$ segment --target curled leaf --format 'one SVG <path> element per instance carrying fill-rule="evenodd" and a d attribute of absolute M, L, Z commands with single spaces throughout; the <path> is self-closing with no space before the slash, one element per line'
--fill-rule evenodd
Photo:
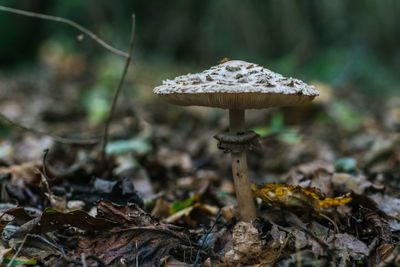
<path fill-rule="evenodd" d="M 252 184 L 252 190 L 254 195 L 269 203 L 274 206 L 301 209 L 310 209 L 314 211 L 319 211 L 321 207 L 326 208 L 343 205 L 349 203 L 352 199 L 350 193 L 336 198 L 325 198 L 319 190 L 315 188 L 305 188 L 297 185 L 275 184 L 267 183 L 259 186 Z"/>

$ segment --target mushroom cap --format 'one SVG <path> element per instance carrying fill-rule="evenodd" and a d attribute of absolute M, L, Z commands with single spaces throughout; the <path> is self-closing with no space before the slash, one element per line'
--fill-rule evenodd
<path fill-rule="evenodd" d="M 297 105 L 311 101 L 314 97 L 320 95 L 313 85 L 308 85 L 300 80 L 293 78 L 286 78 L 263 67 L 256 64 L 238 60 L 231 60 L 213 67 L 200 73 L 179 76 L 172 80 L 163 81 L 163 85 L 154 88 L 154 93 L 158 95 L 168 102 L 172 104 L 187 106 L 191 105 L 216 107 L 228 109 L 258 109 L 272 107 Z"/>

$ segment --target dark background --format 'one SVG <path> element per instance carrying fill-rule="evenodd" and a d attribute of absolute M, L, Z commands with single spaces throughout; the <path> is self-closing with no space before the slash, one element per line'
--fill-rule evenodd
<path fill-rule="evenodd" d="M 174 1 L 155 0 L 149 1 L 80 1 L 76 0 L 62 1 L 22 1 L 8 0 L 1 3 L 4 5 L 69 18 L 90 29 L 112 45 L 126 51 L 128 47 L 132 13 L 136 14 L 137 22 L 134 61 L 148 65 L 156 72 L 163 72 L 157 66 L 171 67 L 188 66 L 189 71 L 199 71 L 215 64 L 222 58 L 240 59 L 258 63 L 283 74 L 300 78 L 307 81 L 318 80 L 336 87 L 343 87 L 358 90 L 365 94 L 380 96 L 398 92 L 400 61 L 400 2 L 395 0 L 391 1 L 362 0 L 348 1 L 344 0 L 276 1 L 209 0 L 195 1 L 180 0 Z M 40 52 L 46 42 L 56 43 L 65 53 L 72 52 L 80 54 L 90 63 L 110 53 L 86 37 L 81 43 L 75 38 L 79 33 L 74 29 L 66 25 L 0 12 L 0 68 L 7 69 L 37 64 Z M 168 75 L 162 75 L 154 79 L 156 84 Z"/>

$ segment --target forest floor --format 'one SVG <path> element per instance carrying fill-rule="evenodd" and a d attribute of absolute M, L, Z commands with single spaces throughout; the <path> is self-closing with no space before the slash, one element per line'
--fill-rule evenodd
<path fill-rule="evenodd" d="M 260 134 L 261 147 L 248 152 L 250 180 L 272 196 L 270 200 L 256 198 L 258 218 L 251 223 L 239 222 L 229 155 L 218 149 L 214 135 L 228 129 L 227 111 L 208 108 L 176 107 L 160 102 L 151 92 L 154 81 L 149 81 L 153 70 L 135 63 L 136 76 L 130 75 L 111 127 L 106 160 L 101 160 L 100 143 L 81 145 L 60 143 L 39 131 L 77 139 L 100 138 L 108 104 L 94 92 L 94 75 L 90 73 L 74 73 L 83 63 L 76 58 L 71 58 L 69 66 L 52 66 L 53 73 L 42 69 L 0 74 L 0 112 L 19 124 L 34 128 L 36 132 L 21 130 L 0 120 L 0 228 L 1 232 L 0 259 L 3 265 L 88 266 L 191 266 L 279 266 L 399 266 L 400 262 L 400 131 L 400 100 L 395 98 L 380 101 L 352 92 L 351 86 L 337 89 L 321 83 L 315 83 L 322 95 L 309 104 L 297 107 L 250 111 L 246 114 L 248 127 Z M 347 200 L 342 203 L 331 199 L 342 196 Z M 264 183 L 274 184 L 270 189 Z"/>

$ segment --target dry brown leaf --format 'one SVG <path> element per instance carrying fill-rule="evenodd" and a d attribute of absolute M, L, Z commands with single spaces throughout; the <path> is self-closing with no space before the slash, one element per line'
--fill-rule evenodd
<path fill-rule="evenodd" d="M 190 245 L 189 234 L 184 228 L 166 224 L 161 224 L 134 204 L 126 206 L 121 206 L 108 202 L 101 202 L 97 205 L 98 213 L 98 217 L 105 218 L 118 223 L 113 227 L 107 231 L 93 232 L 88 232 L 80 237 L 75 255 L 79 258 L 82 252 L 86 255 L 94 255 L 109 265 L 119 265 L 122 259 L 127 266 L 133 266 L 137 263 L 141 266 L 147 267 L 152 266 L 159 266 L 160 260 L 169 254 L 170 250 L 176 248 L 180 245 Z"/>
<path fill-rule="evenodd" d="M 152 216 L 158 219 L 160 219 L 168 217 L 170 213 L 169 211 L 170 207 L 170 203 L 162 198 L 158 198 L 156 202 L 154 207 L 151 213 Z"/>
<path fill-rule="evenodd" d="M 14 182 L 19 179 L 23 179 L 29 182 L 37 177 L 37 175 L 35 172 L 36 169 L 41 168 L 43 162 L 39 161 L 32 161 L 30 162 L 26 162 L 18 165 L 14 165 L 7 167 L 0 167 L 0 175 L 7 174 L 11 173 L 12 177 L 11 183 L 12 182 Z"/>
<path fill-rule="evenodd" d="M 377 249 L 378 254 L 381 259 L 382 260 L 383 260 L 387 259 L 389 255 L 393 252 L 394 248 L 394 245 L 390 244 L 381 244 Z"/>

